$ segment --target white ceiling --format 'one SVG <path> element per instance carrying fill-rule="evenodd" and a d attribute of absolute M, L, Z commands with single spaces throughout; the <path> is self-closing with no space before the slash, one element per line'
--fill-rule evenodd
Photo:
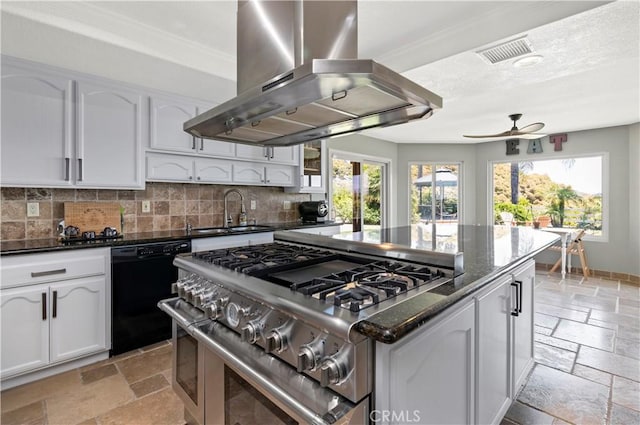
<path fill-rule="evenodd" d="M 555 133 L 628 124 L 640 121 L 640 3 L 636 0 L 612 2 L 575 1 L 384 1 L 361 0 L 359 4 L 359 57 L 374 59 L 416 81 L 444 98 L 444 108 L 429 119 L 383 129 L 369 130 L 366 135 L 401 143 L 478 142 L 463 138 L 461 134 L 490 134 L 510 129 L 509 113 L 524 113 L 520 126 L 539 121 L 546 122 L 545 133 Z M 15 16 L 67 31 L 152 57 L 235 81 L 236 1 L 18 2 L 2 1 L 3 19 Z M 515 68 L 511 60 L 491 66 L 473 52 L 526 34 L 536 54 L 544 57 L 542 62 L 529 68 Z"/>

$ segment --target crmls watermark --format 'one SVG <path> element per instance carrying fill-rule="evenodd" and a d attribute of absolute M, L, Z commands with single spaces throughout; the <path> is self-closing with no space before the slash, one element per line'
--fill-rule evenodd
<path fill-rule="evenodd" d="M 396 411 L 392 410 L 373 410 L 369 415 L 370 420 L 374 423 L 419 423 L 421 419 L 419 410 L 415 410 L 411 411 L 407 410 Z"/>

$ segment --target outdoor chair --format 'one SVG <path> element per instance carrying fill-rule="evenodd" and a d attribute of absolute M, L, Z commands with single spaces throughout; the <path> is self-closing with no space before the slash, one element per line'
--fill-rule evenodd
<path fill-rule="evenodd" d="M 585 233 L 585 229 L 580 229 L 577 235 L 567 246 L 567 258 L 569 266 L 568 267 L 570 272 L 571 255 L 578 255 L 579 257 L 582 270 L 584 277 L 589 277 L 590 273 L 588 265 L 585 251 L 582 239 Z M 549 271 L 553 272 L 560 267 L 562 260 L 561 256 Z M 555 245 L 548 248 L 551 250 L 561 252 L 562 248 L 563 247 Z"/>

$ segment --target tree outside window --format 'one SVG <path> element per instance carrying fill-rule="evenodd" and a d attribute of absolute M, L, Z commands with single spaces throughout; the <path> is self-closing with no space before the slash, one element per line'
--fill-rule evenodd
<path fill-rule="evenodd" d="M 603 222 L 603 164 L 603 156 L 594 156 L 564 159 L 497 163 L 493 165 L 494 199 L 494 223 L 502 225 L 501 212 L 513 213 L 515 224 L 520 225 L 531 225 L 534 221 L 554 227 L 577 228 L 584 228 L 589 236 L 602 236 Z"/>

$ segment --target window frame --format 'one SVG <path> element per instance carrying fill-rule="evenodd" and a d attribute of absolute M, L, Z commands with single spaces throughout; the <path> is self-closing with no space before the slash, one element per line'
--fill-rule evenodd
<path fill-rule="evenodd" d="M 524 159 L 519 160 L 518 162 L 534 161 L 543 161 L 573 159 L 601 157 L 602 163 L 602 234 L 598 236 L 586 234 L 583 239 L 588 241 L 609 243 L 610 233 L 610 187 L 609 183 L 610 179 L 610 175 L 609 152 L 590 152 L 580 154 L 537 157 L 533 158 L 529 156 Z M 488 161 L 488 170 L 487 174 L 488 182 L 488 192 L 486 209 L 487 215 L 487 224 L 490 226 L 494 225 L 493 217 L 494 211 L 493 212 L 495 190 L 494 183 L 494 168 L 495 164 L 509 163 L 514 162 L 506 158 L 496 160 L 492 160 Z"/>

